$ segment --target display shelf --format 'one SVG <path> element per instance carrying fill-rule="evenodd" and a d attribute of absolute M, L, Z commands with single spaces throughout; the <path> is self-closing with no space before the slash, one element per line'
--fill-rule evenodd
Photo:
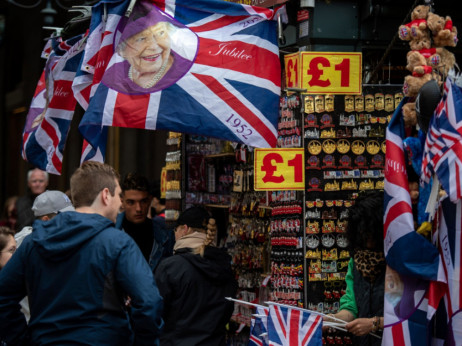
<path fill-rule="evenodd" d="M 216 154 L 210 154 L 203 156 L 207 159 L 208 158 L 222 158 L 231 157 L 235 157 L 235 154 L 233 153 L 220 153 Z"/>
<path fill-rule="evenodd" d="M 229 209 L 230 205 L 228 204 L 224 205 L 218 204 L 204 204 L 204 206 L 214 208 L 220 208 Z"/>

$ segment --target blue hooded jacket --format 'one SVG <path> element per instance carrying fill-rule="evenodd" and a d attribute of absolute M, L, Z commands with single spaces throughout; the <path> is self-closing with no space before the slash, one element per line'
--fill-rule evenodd
<path fill-rule="evenodd" d="M 163 322 L 161 318 L 163 302 L 150 269 L 137 245 L 127 234 L 119 231 L 109 219 L 97 214 L 86 214 L 75 212 L 58 213 L 51 221 L 35 221 L 33 225 L 34 232 L 26 238 L 8 263 L 0 272 L 0 340 L 10 345 L 18 344 L 29 338 L 32 345 L 68 345 L 77 343 L 81 345 L 157 345 Z M 27 294 L 29 298 L 31 317 L 28 327 L 20 310 L 19 301 Z M 131 298 L 131 327 L 124 302 L 126 295 Z"/>

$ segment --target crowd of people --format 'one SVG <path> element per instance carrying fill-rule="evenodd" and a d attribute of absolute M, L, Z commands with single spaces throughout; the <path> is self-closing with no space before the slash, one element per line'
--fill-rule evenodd
<path fill-rule="evenodd" d="M 87 161 L 74 172 L 70 180 L 70 195 L 54 190 L 47 190 L 48 175 L 36 168 L 28 173 L 29 195 L 17 199 L 10 211 L 16 209 L 18 219 L 6 218 L 11 223 L 0 228 L 0 345 L 68 345 L 72 344 L 97 345 L 224 345 L 227 324 L 233 311 L 233 303 L 224 298 L 236 296 L 237 283 L 231 268 L 231 258 L 225 250 L 215 246 L 216 225 L 209 212 L 201 207 L 192 207 L 183 212 L 173 227 L 168 226 L 163 216 L 162 199 L 159 195 L 152 207 L 152 191 L 148 179 L 135 173 L 129 173 L 119 185 L 120 176 L 110 165 Z"/>
<path fill-rule="evenodd" d="M 183 211 L 174 225 L 165 223 L 165 203 L 158 186 L 153 188 L 148 179 L 136 173 L 128 173 L 121 182 L 118 174 L 110 165 L 87 161 L 74 172 L 70 180 L 70 191 L 66 193 L 48 189 L 48 174 L 35 168 L 28 173 L 29 193 L 24 197 L 7 199 L 3 222 L 0 228 L 0 345 L 36 345 L 47 344 L 66 345 L 75 343 L 93 345 L 226 345 L 226 326 L 233 312 L 233 303 L 224 297 L 236 297 L 237 284 L 226 249 L 216 247 L 216 223 L 207 210 L 196 206 Z M 340 310 L 329 318 L 347 321 L 346 329 L 353 334 L 357 345 L 378 345 L 381 340 L 377 337 L 383 327 L 383 301 L 386 264 L 383 253 L 382 228 L 383 192 L 361 193 L 349 211 L 347 234 L 352 253 L 346 278 L 347 289 L 340 301 Z"/>

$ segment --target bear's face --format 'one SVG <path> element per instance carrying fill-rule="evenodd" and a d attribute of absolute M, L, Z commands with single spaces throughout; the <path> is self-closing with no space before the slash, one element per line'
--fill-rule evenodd
<path fill-rule="evenodd" d="M 431 41 L 429 37 L 422 37 L 422 38 L 415 40 L 411 40 L 409 44 L 410 44 L 410 48 L 413 50 L 420 50 L 428 48 L 432 47 L 431 46 Z"/>
<path fill-rule="evenodd" d="M 445 25 L 445 19 L 442 17 L 436 14 L 430 12 L 428 15 L 427 19 L 427 23 L 428 27 L 432 32 L 435 36 L 440 30 L 443 30 Z"/>
<path fill-rule="evenodd" d="M 426 5 L 419 5 L 415 7 L 411 15 L 412 20 L 421 19 L 426 19 L 429 12 L 430 7 Z"/>

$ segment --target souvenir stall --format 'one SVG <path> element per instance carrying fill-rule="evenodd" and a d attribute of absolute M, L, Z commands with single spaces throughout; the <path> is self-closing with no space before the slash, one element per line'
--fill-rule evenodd
<path fill-rule="evenodd" d="M 185 136 L 181 154 L 184 163 L 181 196 L 186 205 L 203 204 L 217 215 L 223 216 L 226 232 L 220 235 L 218 241 L 225 245 L 232 256 L 240 287 L 239 300 L 262 304 L 268 300 L 324 313 L 338 312 L 340 298 L 346 291 L 345 278 L 350 258 L 349 246 L 346 234 L 348 211 L 361 191 L 385 189 L 386 132 L 395 111 L 400 106 L 403 120 L 403 135 L 408 138 L 417 138 L 422 135 L 420 130 L 428 128 L 433 111 L 425 113 L 419 102 L 423 105 L 432 97 L 438 102 L 441 97 L 441 87 L 455 61 L 450 52 L 440 46 L 431 57 L 423 57 L 423 53 L 417 51 L 417 38 L 411 38 L 408 27 L 400 27 L 400 38 L 411 42 L 407 68 L 412 74 L 406 77 L 403 85 L 352 85 L 344 92 L 326 92 L 304 84 L 303 77 L 290 61 L 295 57 L 300 66 L 304 58 L 303 53 L 320 56 L 324 53 L 305 52 L 289 55 L 286 64 L 287 81 L 300 80 L 298 84 L 288 85 L 281 97 L 277 148 L 304 148 L 305 191 L 277 189 L 264 192 L 255 191 L 254 149 L 246 146 L 215 141 L 205 137 Z M 403 163 L 407 169 L 404 188 L 411 191 L 412 231 L 422 225 L 422 199 L 429 196 L 418 185 L 420 170 L 408 168 L 419 165 L 410 159 L 416 158 L 415 144 L 409 139 L 403 148 L 409 155 Z M 236 304 L 233 320 L 248 327 L 254 308 Z M 323 336 L 325 344 L 353 344 L 348 333 L 334 332 Z M 434 95 L 426 94 L 419 100 L 418 96 L 423 86 L 430 81 L 435 81 Z M 433 42 L 452 46 L 453 31 L 448 28 L 448 39 L 442 43 L 440 35 Z M 426 12 L 428 26 L 436 25 L 436 15 Z M 362 81 L 362 72 L 359 67 L 357 76 L 349 76 L 351 81 Z M 339 71 L 344 72 L 345 65 L 335 60 Z M 339 53 L 346 62 L 353 54 Z M 428 107 L 435 109 L 437 102 Z M 310 73 L 315 80 L 316 73 Z M 327 79 L 333 76 L 326 73 Z"/>
<path fill-rule="evenodd" d="M 305 190 L 254 191 L 254 149 L 245 146 L 201 136 L 170 134 L 168 141 L 172 149 L 167 155 L 167 213 L 171 221 L 183 209 L 193 205 L 203 205 L 216 217 L 219 227 L 217 243 L 226 246 L 232 257 L 240 288 L 238 299 L 261 304 L 268 300 L 325 313 L 335 313 L 346 287 L 344 281 L 350 257 L 345 231 L 348 208 L 352 206 L 358 193 L 366 190 L 383 189 L 386 128 L 396 107 L 403 97 L 401 86 L 364 85 L 361 95 L 348 95 L 285 93 L 281 96 L 278 129 L 278 148 L 305 148 Z M 244 340 L 254 309 L 237 303 L 233 320 L 245 328 L 240 337 Z M 347 335 L 333 334 L 327 337 L 340 342 L 347 344 L 351 341 Z"/>

